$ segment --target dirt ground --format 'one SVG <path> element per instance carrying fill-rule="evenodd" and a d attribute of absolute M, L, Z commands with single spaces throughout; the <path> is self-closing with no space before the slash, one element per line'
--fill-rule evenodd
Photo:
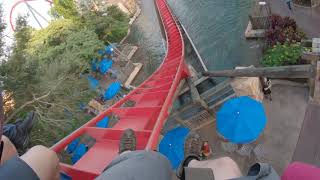
<path fill-rule="evenodd" d="M 259 156 L 255 156 L 252 152 L 249 156 L 240 155 L 236 152 L 227 152 L 225 148 L 222 147 L 223 142 L 221 138 L 219 138 L 215 130 L 215 125 L 214 123 L 203 128 L 198 131 L 204 140 L 207 140 L 211 146 L 213 151 L 213 158 L 225 156 L 229 156 L 236 161 L 244 175 L 247 172 L 249 167 L 255 162 L 260 161 L 270 163 L 279 174 L 282 174 L 283 170 L 290 163 L 298 139 L 306 108 L 308 99 L 308 88 L 279 85 L 274 86 L 272 91 L 273 101 L 264 101 L 265 110 L 268 118 L 268 124 L 262 137 L 257 141 L 255 145 L 260 144 Z"/>

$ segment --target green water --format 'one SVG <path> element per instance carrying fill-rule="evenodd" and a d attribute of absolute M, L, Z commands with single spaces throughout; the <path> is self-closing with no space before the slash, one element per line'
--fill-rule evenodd
<path fill-rule="evenodd" d="M 194 43 L 209 70 L 224 69 L 229 69 L 237 66 L 258 65 L 261 54 L 258 41 L 248 41 L 244 39 L 244 34 L 248 21 L 248 14 L 254 2 L 253 0 L 168 0 L 170 6 L 175 14 L 184 26 Z M 161 35 L 153 0 L 141 0 L 141 5 L 142 13 L 135 23 L 132 29 L 132 34 L 130 37 L 130 41 L 139 45 L 147 49 L 147 54 L 152 61 L 149 60 L 151 64 L 147 65 L 152 67 L 158 65 L 162 60 L 164 50 L 163 39 Z"/>
<path fill-rule="evenodd" d="M 169 4 L 173 11 L 185 27 L 203 59 L 206 65 L 209 70 L 224 69 L 229 69 L 238 66 L 257 65 L 261 56 L 261 52 L 259 49 L 259 44 L 255 41 L 248 41 L 244 38 L 244 34 L 248 21 L 248 14 L 254 2 L 253 0 L 200 0 L 196 1 L 192 0 L 168 0 Z"/>
<path fill-rule="evenodd" d="M 156 11 L 154 1 L 152 0 L 141 0 L 139 5 L 141 9 L 141 13 L 132 26 L 130 35 L 127 40 L 128 43 L 134 44 L 138 46 L 139 48 L 134 57 L 138 61 L 143 62 L 144 66 L 142 70 L 144 72 L 140 76 L 147 76 L 151 74 L 161 63 L 165 53 L 164 42 L 165 42 L 162 36 Z M 146 79 L 142 77 L 137 79 Z"/>

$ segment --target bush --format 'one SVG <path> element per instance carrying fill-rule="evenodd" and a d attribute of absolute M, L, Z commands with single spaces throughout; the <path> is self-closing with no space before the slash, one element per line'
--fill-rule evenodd
<path fill-rule="evenodd" d="M 97 34 L 92 30 L 87 28 L 83 28 L 77 23 L 71 20 L 59 19 L 58 20 L 52 21 L 48 27 L 37 31 L 33 31 L 32 36 L 27 45 L 26 52 L 31 56 L 35 57 L 43 64 L 49 63 L 53 63 L 54 61 L 63 62 L 62 69 L 65 69 L 66 67 L 70 67 L 70 69 L 65 71 L 70 72 L 78 72 L 85 69 L 89 66 L 89 60 L 97 56 L 96 51 L 104 46 L 103 41 L 99 40 Z M 72 64 L 72 67 L 68 66 Z"/>
<path fill-rule="evenodd" d="M 300 58 L 302 53 L 303 48 L 302 47 L 300 44 L 301 43 L 297 43 L 289 45 L 290 44 L 284 43 L 286 44 L 278 44 L 269 49 L 265 54 L 263 58 L 263 64 L 266 66 L 274 66 L 293 65 L 298 64 Z"/>
<path fill-rule="evenodd" d="M 117 20 L 121 22 L 127 22 L 129 21 L 129 17 L 118 8 L 118 6 L 113 5 L 107 8 L 107 12 L 108 16 L 111 16 L 112 18 Z"/>
<path fill-rule="evenodd" d="M 301 42 L 302 39 L 305 38 L 305 34 L 300 30 L 299 30 L 295 21 L 289 17 L 282 17 L 278 15 L 272 15 L 269 19 L 270 24 L 270 28 L 266 31 L 266 40 L 269 45 L 272 46 L 276 45 L 278 43 L 282 44 L 286 43 L 290 44 L 292 43 Z"/>
<path fill-rule="evenodd" d="M 53 5 L 54 3 L 53 10 L 52 8 L 51 12 L 54 12 L 61 16 L 62 16 L 66 19 L 71 19 L 78 18 L 79 15 L 77 9 L 75 2 L 76 1 L 70 0 L 53 0 Z"/>
<path fill-rule="evenodd" d="M 129 18 L 116 7 L 109 7 L 105 16 L 99 13 L 88 11 L 81 16 L 75 11 L 74 0 L 54 0 L 55 5 L 52 12 L 64 17 L 52 21 L 46 28 L 39 30 L 32 29 L 27 24 L 26 17 L 19 17 L 17 21 L 16 30 L 14 34 L 15 39 L 7 61 L 0 62 L 0 80 L 3 81 L 4 89 L 12 93 L 15 104 L 15 109 L 11 112 L 6 114 L 9 120 L 13 120 L 17 117 L 21 117 L 29 111 L 34 111 L 38 118 L 32 134 L 32 144 L 41 144 L 50 146 L 69 133 L 87 121 L 90 117 L 82 112 L 79 106 L 80 103 L 89 102 L 92 98 L 96 96 L 96 92 L 89 89 L 87 79 L 81 74 L 89 68 L 89 62 L 98 56 L 97 50 L 103 48 L 109 42 L 118 42 L 127 34 Z"/>
<path fill-rule="evenodd" d="M 109 42 L 117 42 L 121 41 L 122 38 L 126 36 L 129 27 L 128 23 L 129 21 L 129 17 L 121 11 L 118 7 L 114 6 L 112 6 L 107 8 L 107 16 L 98 16 L 94 13 L 88 13 L 83 16 L 84 23 L 87 28 L 92 29 L 105 44 L 109 44 Z"/>

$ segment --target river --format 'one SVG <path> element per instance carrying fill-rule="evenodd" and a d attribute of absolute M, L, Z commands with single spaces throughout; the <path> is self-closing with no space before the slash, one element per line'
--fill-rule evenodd
<path fill-rule="evenodd" d="M 125 42 L 136 45 L 139 47 L 132 60 L 135 62 L 142 62 L 144 66 L 134 82 L 134 85 L 138 85 L 144 81 L 148 76 L 152 74 L 161 63 L 165 54 L 165 43 L 164 45 L 165 40 L 163 39 L 156 10 L 155 5 L 153 0 L 138 0 L 139 5 L 141 9 L 141 13 L 132 25 L 131 28 L 131 32 L 128 38 Z"/>
<path fill-rule="evenodd" d="M 259 45 L 257 41 L 247 41 L 244 36 L 244 32 L 248 22 L 248 14 L 254 2 L 251 0 L 200 0 L 196 1 L 190 0 L 168 0 L 169 4 L 178 18 L 185 27 L 195 45 L 209 70 L 226 69 L 234 68 L 236 66 L 257 65 L 261 56 L 261 52 L 259 49 Z"/>
<path fill-rule="evenodd" d="M 209 70 L 229 69 L 238 66 L 258 65 L 261 58 L 261 52 L 259 42 L 255 41 L 247 41 L 244 36 L 245 29 L 248 22 L 248 14 L 254 2 L 253 0 L 171 0 L 167 0 L 174 13 L 186 29 L 191 38 L 203 59 L 205 64 Z M 140 5 L 142 12 L 132 28 L 132 33 L 129 39 L 129 42 L 138 44 L 140 46 L 147 49 L 148 60 L 146 66 L 150 66 L 152 62 L 152 67 L 161 63 L 164 52 L 164 48 L 163 41 L 158 24 L 157 14 L 156 14 L 153 0 L 140 0 Z M 149 71 L 153 69 L 147 68 Z"/>

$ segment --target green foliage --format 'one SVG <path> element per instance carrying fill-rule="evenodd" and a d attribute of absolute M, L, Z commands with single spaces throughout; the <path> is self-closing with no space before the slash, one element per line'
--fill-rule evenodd
<path fill-rule="evenodd" d="M 129 27 L 128 22 L 129 24 L 129 17 L 124 13 L 116 6 L 111 6 L 107 8 L 108 17 L 114 19 L 114 22 L 109 31 L 103 36 L 102 40 L 106 42 L 107 40 L 110 42 L 118 42 L 124 37 L 128 34 L 127 33 Z"/>
<path fill-rule="evenodd" d="M 107 12 L 108 16 L 112 17 L 112 18 L 121 22 L 125 22 L 129 20 L 127 15 L 120 10 L 117 6 L 113 5 L 107 8 Z"/>
<path fill-rule="evenodd" d="M 17 21 L 16 30 L 14 36 L 15 38 L 11 56 L 0 65 L 0 71 L 6 90 L 13 93 L 15 104 L 15 109 L 13 114 L 9 114 L 9 118 L 14 115 L 13 120 L 31 110 L 36 112 L 38 119 L 32 134 L 32 143 L 50 146 L 72 131 L 80 126 L 90 118 L 79 109 L 80 102 L 86 103 L 96 95 L 95 92 L 90 91 L 86 77 L 81 77 L 81 73 L 88 69 L 91 59 L 97 56 L 97 50 L 103 48 L 104 44 L 108 44 L 108 42 L 117 42 L 125 36 L 127 32 L 129 18 L 117 8 L 113 7 L 108 8 L 107 16 L 98 15 L 100 13 L 86 12 L 80 17 L 76 11 L 74 4 L 72 0 L 54 0 L 55 8 L 51 10 L 57 12 L 65 18 L 58 18 L 50 23 L 48 27 L 40 30 L 33 29 L 27 25 L 26 17 L 19 17 Z"/>
<path fill-rule="evenodd" d="M 46 69 L 49 73 L 42 72 L 43 75 L 38 86 L 38 91 L 46 92 L 50 89 L 52 89 L 51 94 L 46 98 L 36 102 L 33 105 L 38 116 L 38 120 L 35 128 L 36 132 L 32 134 L 32 142 L 34 145 L 39 144 L 50 146 L 67 135 L 72 131 L 76 129 L 86 122 L 90 117 L 82 112 L 79 107 L 80 102 L 87 102 L 96 95 L 88 89 L 88 83 L 86 78 L 81 78 L 75 74 L 59 74 L 58 72 L 61 68 L 62 63 L 55 62 L 49 65 Z"/>
<path fill-rule="evenodd" d="M 273 15 L 269 17 L 270 28 L 266 30 L 266 40 L 269 45 L 272 46 L 276 45 L 278 43 L 282 44 L 286 43 L 290 44 L 298 42 L 302 42 L 300 41 L 305 38 L 305 33 L 300 30 L 297 25 L 294 19 L 293 19 L 289 17 L 282 17 L 278 15 Z"/>
<path fill-rule="evenodd" d="M 104 41 L 105 44 L 108 44 L 108 42 L 118 42 L 125 36 L 126 36 L 128 28 L 129 17 L 121 11 L 120 11 L 118 7 L 114 6 L 112 6 L 107 9 L 107 16 L 98 16 L 94 13 L 88 13 L 84 15 L 85 25 L 89 28 L 95 31 L 95 32 L 98 36 L 100 40 Z"/>
<path fill-rule="evenodd" d="M 5 38 L 3 38 L 4 36 L 4 30 L 6 29 L 6 25 L 5 23 L 3 11 L 2 4 L 0 4 L 0 58 L 4 55 L 4 51 L 3 50 L 5 43 L 3 39 Z"/>
<path fill-rule="evenodd" d="M 51 11 L 57 12 L 60 16 L 62 16 L 67 19 L 73 19 L 78 17 L 78 12 L 76 6 L 74 2 L 74 0 L 53 0 L 54 6 L 54 10 Z"/>
<path fill-rule="evenodd" d="M 59 14 L 55 8 L 53 7 L 51 7 L 48 13 L 50 17 L 54 18 L 52 19 L 57 19 L 61 18 L 61 14 L 60 16 Z"/>
<path fill-rule="evenodd" d="M 29 100 L 32 96 L 32 92 L 35 90 L 33 85 L 37 83 L 39 79 L 36 75 L 36 70 L 38 66 L 38 63 L 31 60 L 31 58 L 25 52 L 26 45 L 30 38 L 32 29 L 27 25 L 26 16 L 18 16 L 16 23 L 16 30 L 14 34 L 15 40 L 13 46 L 11 55 L 7 61 L 3 61 L 0 67 L 0 72 L 2 77 L 6 77 L 2 80 L 4 83 L 4 88 L 10 92 L 14 92 L 13 97 L 15 100 L 15 104 L 20 105 Z M 29 59 L 30 61 L 26 60 Z"/>
<path fill-rule="evenodd" d="M 28 44 L 27 52 L 34 55 L 40 55 L 38 54 L 42 52 L 47 48 L 51 46 L 58 46 L 62 43 L 66 41 L 67 36 L 71 34 L 75 31 L 79 29 L 79 25 L 75 23 L 71 20 L 65 19 L 60 19 L 52 22 L 50 24 L 47 28 L 36 31 L 33 31 L 32 36 Z"/>
<path fill-rule="evenodd" d="M 20 58 L 21 62 L 23 58 L 22 55 L 24 50 L 26 49 L 27 45 L 28 42 L 31 37 L 32 28 L 31 27 L 27 25 L 27 16 L 18 16 L 16 23 L 14 36 L 15 40 L 13 48 L 13 56 L 19 56 L 14 59 Z"/>
<path fill-rule="evenodd" d="M 74 22 L 70 20 L 59 19 L 50 24 L 46 29 L 41 30 L 33 32 L 33 36 L 29 42 L 28 46 L 27 51 L 30 55 L 38 57 L 39 61 L 42 62 L 44 61 L 49 62 L 55 61 L 64 62 L 65 64 L 63 68 L 65 72 L 80 72 L 84 69 L 88 67 L 89 60 L 95 57 L 97 50 L 103 47 L 103 42 L 99 40 L 97 34 L 93 31 L 89 29 L 85 28 L 81 28 L 79 24 Z M 69 69 L 65 68 L 69 67 Z"/>
<path fill-rule="evenodd" d="M 79 112 L 79 102 L 87 102 L 93 95 L 89 89 L 87 79 L 79 77 L 79 73 L 88 68 L 90 60 L 96 56 L 96 51 L 103 47 L 103 42 L 99 40 L 97 34 L 93 31 L 87 28 L 83 28 L 78 24 L 68 20 L 59 19 L 51 24 L 48 28 L 34 32 L 32 37 L 28 44 L 26 52 L 33 57 L 38 57 L 33 61 L 38 63 L 37 74 L 35 76 L 39 78 L 39 83 L 32 85 L 36 86 L 35 92 L 38 97 L 50 92 L 49 96 L 43 100 L 34 103 L 34 107 L 39 117 L 39 122 L 37 126 L 39 132 L 33 135 L 35 140 L 33 143 L 39 143 L 47 145 L 52 145 L 52 143 L 60 139 L 65 135 L 76 128 L 83 123 L 84 119 L 83 113 Z M 50 135 L 42 135 L 49 130 Z"/>
<path fill-rule="evenodd" d="M 109 42 L 119 42 L 127 33 L 127 31 L 128 27 L 123 24 L 118 24 L 114 26 L 110 29 L 110 30 L 103 38 L 103 39 L 106 43 L 107 39 Z"/>
<path fill-rule="evenodd" d="M 96 54 L 97 50 L 102 48 L 104 44 L 103 43 L 103 42 L 99 40 L 96 34 L 92 31 L 88 29 L 83 29 L 68 36 L 66 40 L 63 44 L 65 53 L 70 55 L 72 54 L 73 59 L 70 59 L 71 64 L 74 66 L 76 65 L 79 66 L 82 64 L 89 64 L 87 60 L 90 60 L 97 55 Z M 62 57 L 60 60 L 64 60 Z"/>
<path fill-rule="evenodd" d="M 278 44 L 269 49 L 265 54 L 263 58 L 263 64 L 266 66 L 275 66 L 292 65 L 297 64 L 301 56 L 303 48 L 301 47 L 300 43 L 295 43 L 297 44 L 290 44 L 292 45 L 286 44 L 282 44 L 284 45 Z"/>

